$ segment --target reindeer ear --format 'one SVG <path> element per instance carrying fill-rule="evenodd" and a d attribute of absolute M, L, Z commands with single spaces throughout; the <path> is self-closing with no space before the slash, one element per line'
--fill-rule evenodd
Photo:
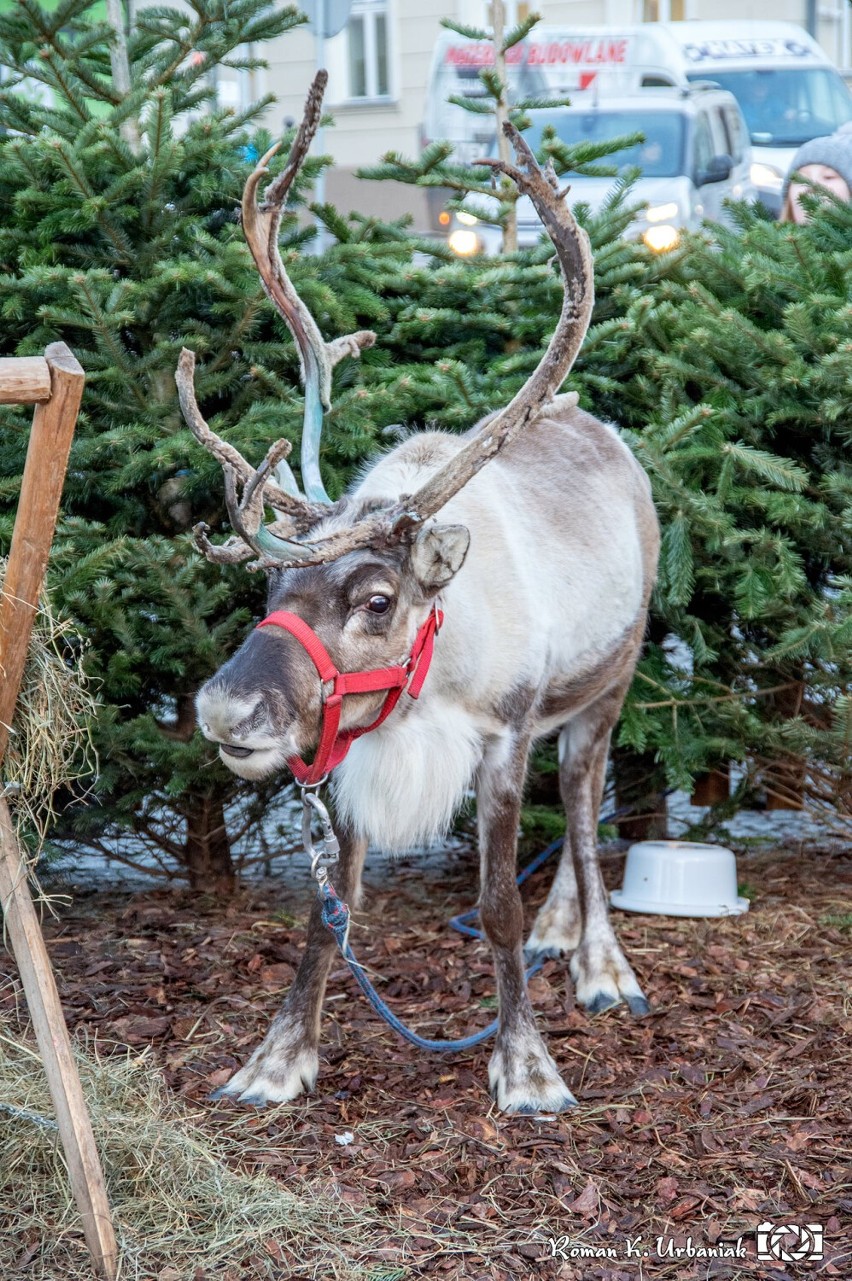
<path fill-rule="evenodd" d="M 449 583 L 461 567 L 466 557 L 470 542 L 470 534 L 466 527 L 459 525 L 445 525 L 430 523 L 421 531 L 411 549 L 410 555 L 412 569 L 421 587 L 428 593 L 437 592 Z"/>

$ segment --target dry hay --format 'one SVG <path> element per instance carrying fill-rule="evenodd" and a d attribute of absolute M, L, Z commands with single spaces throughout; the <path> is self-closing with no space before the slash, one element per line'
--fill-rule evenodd
<path fill-rule="evenodd" d="M 120 1250 L 120 1281 L 193 1281 L 197 1278 L 220 1281 L 231 1275 L 256 1279 L 290 1276 L 344 1281 L 369 1275 L 351 1258 L 370 1255 L 364 1217 L 335 1197 L 318 1193 L 302 1182 L 292 1192 L 264 1173 L 244 1174 L 233 1168 L 252 1143 L 243 1126 L 239 1136 L 201 1134 L 195 1117 L 169 1096 L 149 1054 L 105 1057 L 77 1049 L 77 1060 L 104 1169 Z M 3 1278 L 19 1275 L 38 1281 L 92 1281 L 91 1267 L 69 1186 L 42 1067 L 35 1044 L 16 1035 L 10 1020 L 0 1020 L 0 1152 L 0 1258 L 6 1261 Z"/>
<path fill-rule="evenodd" d="M 47 592 L 43 592 L 35 619 L 24 675 L 3 764 L 3 781 L 19 839 L 34 857 L 40 852 L 54 815 L 54 796 L 62 788 L 96 773 L 96 759 L 88 727 L 99 705 L 83 666 L 85 648 L 78 643 L 71 622 L 57 618 Z M 0 560 L 0 584 L 5 576 L 6 560 Z"/>

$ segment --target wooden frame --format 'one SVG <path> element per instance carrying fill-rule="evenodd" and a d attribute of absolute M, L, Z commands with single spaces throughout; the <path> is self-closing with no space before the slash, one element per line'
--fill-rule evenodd
<path fill-rule="evenodd" d="M 0 359 L 0 403 L 36 404 L 18 508 L 0 606 L 0 765 L 6 749 L 55 528 L 70 448 L 83 390 L 85 373 L 65 344 L 57 343 L 47 347 L 44 357 Z M 108 1281 L 117 1278 L 118 1254 L 103 1174 L 51 964 L 28 885 L 27 864 L 16 838 L 5 796 L 0 791 L 0 899 L 6 930 L 18 967 L 49 1086 L 75 1200 L 81 1215 L 84 1234 L 96 1272 Z"/>

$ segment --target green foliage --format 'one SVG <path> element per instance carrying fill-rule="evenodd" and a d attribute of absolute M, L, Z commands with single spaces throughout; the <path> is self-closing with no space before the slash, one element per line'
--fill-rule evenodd
<path fill-rule="evenodd" d="M 57 538 L 51 573 L 57 598 L 91 642 L 89 665 L 104 704 L 94 735 L 101 765 L 96 804 L 75 814 L 76 831 L 90 840 L 116 828 L 182 862 L 206 858 L 208 882 L 229 880 L 228 850 L 257 794 L 227 771 L 193 730 L 192 697 L 199 684 L 231 654 L 262 607 L 262 583 L 239 571 L 211 567 L 194 552 L 187 529 L 200 518 L 224 530 L 221 469 L 194 443 L 179 414 L 173 374 L 183 344 L 198 353 L 198 393 L 203 412 L 249 459 L 260 459 L 275 436 L 299 439 L 303 406 L 293 342 L 265 298 L 239 228 L 237 208 L 252 157 L 271 142 L 255 124 L 264 103 L 242 116 L 215 107 L 210 69 L 244 65 L 242 48 L 287 30 L 299 20 L 295 8 L 272 10 L 259 0 L 196 0 L 186 10 L 142 9 L 128 40 L 133 89 L 123 102 L 112 84 L 108 27 L 88 20 L 86 0 L 66 0 L 54 13 L 26 0 L 0 17 L 0 62 L 6 68 L 0 118 L 0 299 L 2 354 L 30 355 L 61 338 L 87 370 L 86 390 L 64 494 L 64 521 Z M 328 209 L 323 214 L 338 240 L 322 261 L 299 252 L 312 234 L 287 218 L 281 245 L 300 291 L 329 334 L 386 324 L 380 281 L 411 253 L 402 227 L 343 220 Z M 326 451 L 326 479 L 337 493 L 387 422 L 363 405 L 352 371 L 340 368 Z M 0 418 L 0 536 L 7 542 L 16 508 L 30 415 L 5 409 Z M 322 162 L 310 161 L 296 183 L 298 201 Z M 139 146 L 126 143 L 119 129 L 132 117 Z"/>
<path fill-rule="evenodd" d="M 852 675 L 848 578 L 852 554 L 848 420 L 838 409 L 852 366 L 852 208 L 834 203 L 818 208 L 804 228 L 772 223 L 745 209 L 737 210 L 737 230 L 717 230 L 712 237 L 692 237 L 674 270 L 642 312 L 642 324 L 624 337 L 620 353 L 636 373 L 623 388 L 621 415 L 637 453 L 649 471 L 665 533 L 656 608 L 660 623 L 689 646 L 693 668 L 686 695 L 693 700 L 705 681 L 717 680 L 728 692 L 707 693 L 683 760 L 771 759 L 787 747 L 834 767 L 848 781 L 849 736 L 841 724 Z M 660 754 L 670 754 L 675 727 L 683 746 L 683 703 L 679 700 L 651 738 Z"/>
<path fill-rule="evenodd" d="M 570 381 L 590 411 L 618 422 L 650 477 L 663 529 L 661 560 L 648 644 L 619 729 L 619 744 L 657 760 L 657 786 L 689 788 L 696 775 L 731 760 L 749 763 L 754 774 L 790 753 L 807 762 L 807 785 L 820 797 L 833 787 L 847 810 L 852 729 L 852 493 L 848 391 L 852 354 L 852 207 L 820 205 L 805 228 L 772 223 L 745 207 L 732 210 L 737 227 L 688 236 L 679 252 L 658 258 L 621 235 L 630 222 L 629 187 L 622 186 L 599 214 L 581 213 L 595 250 L 596 302 L 592 326 Z M 404 419 L 462 429 L 512 396 L 532 369 L 554 326 L 562 294 L 547 245 L 506 258 L 424 267 L 409 275 L 401 294 L 391 281 L 385 296 L 392 322 L 367 365 L 368 384 L 378 377 Z M 733 808 L 749 799 L 748 782 L 735 796 Z"/>
<path fill-rule="evenodd" d="M 454 32 L 464 38 L 475 40 L 484 41 L 490 39 L 490 34 L 486 29 L 472 26 L 456 22 L 447 18 L 441 19 L 441 25 L 446 29 Z"/>
<path fill-rule="evenodd" d="M 522 41 L 530 34 L 541 19 L 541 15 L 533 11 L 503 35 L 502 49 L 504 53 Z"/>
<path fill-rule="evenodd" d="M 198 399 L 211 426 L 255 461 L 277 436 L 298 440 L 303 409 L 294 345 L 261 291 L 235 217 L 251 148 L 267 147 L 255 118 L 215 109 L 204 74 L 216 61 L 238 65 L 240 45 L 293 25 L 293 10 L 271 11 L 257 0 L 199 0 L 186 11 L 143 10 L 129 44 L 134 89 L 118 102 L 109 73 L 108 31 L 85 20 L 85 0 L 68 0 L 60 14 L 46 14 L 27 0 L 0 20 L 0 58 L 19 81 L 37 76 L 52 93 L 49 103 L 7 93 L 0 105 L 0 276 L 3 354 L 32 354 L 58 338 L 69 343 L 87 370 L 87 385 L 52 569 L 55 591 L 92 642 L 91 669 L 101 684 L 99 805 L 76 820 L 89 839 L 117 826 L 187 864 L 190 832 L 213 839 L 225 820 L 230 841 L 249 828 L 265 797 L 237 782 L 192 731 L 192 694 L 235 647 L 262 606 L 261 586 L 241 569 L 213 568 L 194 553 L 187 530 L 198 519 L 225 533 L 221 470 L 192 440 L 181 421 L 172 376 L 182 344 L 198 352 Z M 730 759 L 757 761 L 796 752 L 845 787 L 852 734 L 850 682 L 852 490 L 848 386 L 852 354 L 852 208 L 820 205 L 805 228 L 781 227 L 737 206 L 734 228 L 687 237 L 678 252 L 658 257 L 624 235 L 632 218 L 629 183 L 621 180 L 600 212 L 578 211 L 596 253 L 596 300 L 592 326 L 570 381 L 587 409 L 621 424 L 651 479 L 663 529 L 661 567 L 647 648 L 619 730 L 619 745 L 656 761 L 659 785 L 688 786 L 695 774 Z M 327 338 L 369 326 L 379 332 L 378 346 L 338 366 L 323 447 L 323 472 L 331 496 L 339 494 L 359 464 L 403 427 L 463 430 L 510 398 L 532 371 L 556 323 L 563 294 L 549 243 L 497 260 L 457 261 L 439 246 L 413 241 L 403 224 L 386 224 L 318 209 L 335 243 L 319 257 L 306 253 L 313 232 L 285 218 L 281 250 L 293 280 Z M 452 166 L 448 146 L 434 143 L 416 163 L 390 155 L 374 174 L 491 195 L 479 172 Z M 28 415 L 6 409 L 0 418 L 0 537 L 9 539 L 25 451 Z M 561 169 L 595 164 L 609 153 L 562 149 L 546 134 L 543 145 Z M 118 127 L 131 116 L 138 121 L 139 148 L 123 141 Z M 320 162 L 310 161 L 296 185 L 301 199 Z"/>

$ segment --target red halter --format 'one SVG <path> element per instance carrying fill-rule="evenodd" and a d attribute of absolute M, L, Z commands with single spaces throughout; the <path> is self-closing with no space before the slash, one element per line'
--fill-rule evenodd
<path fill-rule="evenodd" d="M 299 784 L 310 786 L 319 782 L 344 759 L 353 741 L 381 725 L 394 708 L 407 684 L 410 697 L 417 698 L 421 691 L 432 659 L 435 637 L 443 621 L 443 614 L 435 605 L 418 631 L 406 664 L 356 673 L 340 673 L 314 631 L 298 616 L 285 611 L 273 611 L 257 627 L 278 626 L 290 633 L 303 647 L 313 663 L 322 682 L 332 682 L 331 694 L 322 693 L 322 722 L 319 744 L 313 761 L 309 766 L 298 754 L 288 758 L 288 765 Z M 367 726 L 339 732 L 343 695 L 389 690 L 377 719 Z"/>

